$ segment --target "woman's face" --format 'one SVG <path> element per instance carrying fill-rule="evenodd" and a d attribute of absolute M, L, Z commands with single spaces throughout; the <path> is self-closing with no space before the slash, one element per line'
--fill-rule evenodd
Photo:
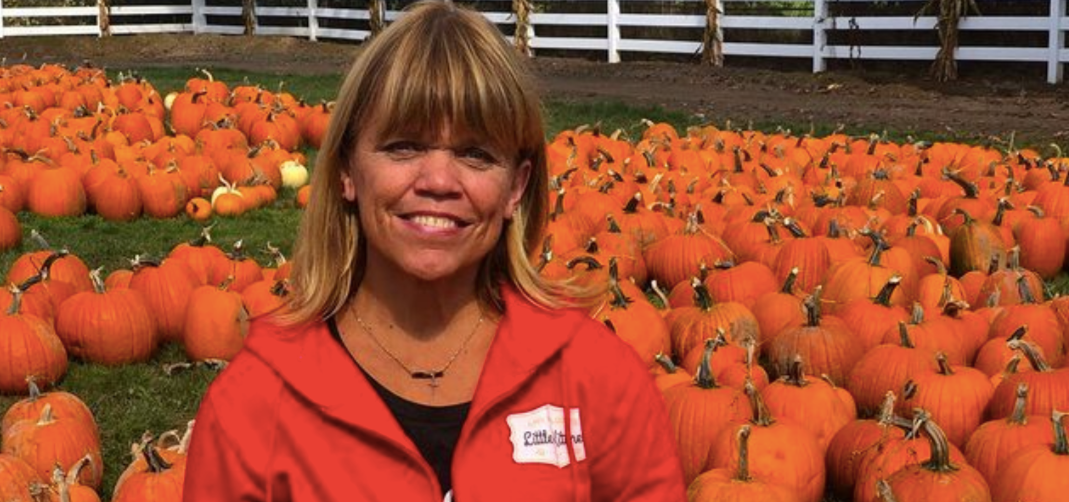
<path fill-rule="evenodd" d="M 530 169 L 529 161 L 515 167 L 512 152 L 497 151 L 485 141 L 454 135 L 447 127 L 437 140 L 400 136 L 376 138 L 374 134 L 361 134 L 350 157 L 348 171 L 342 173 L 342 197 L 358 205 L 362 234 L 368 245 L 367 267 L 393 267 L 395 271 L 426 282 L 456 277 L 467 272 L 473 280 L 481 261 L 493 248 L 501 235 L 505 220 L 511 217 L 525 189 Z"/>

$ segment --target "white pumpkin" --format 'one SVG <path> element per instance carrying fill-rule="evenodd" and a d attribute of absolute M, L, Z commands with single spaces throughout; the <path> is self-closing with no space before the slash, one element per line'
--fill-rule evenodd
<path fill-rule="evenodd" d="M 280 169 L 282 178 L 282 185 L 291 188 L 296 189 L 307 184 L 309 179 L 309 173 L 305 166 L 294 160 L 287 160 L 280 165 Z"/>

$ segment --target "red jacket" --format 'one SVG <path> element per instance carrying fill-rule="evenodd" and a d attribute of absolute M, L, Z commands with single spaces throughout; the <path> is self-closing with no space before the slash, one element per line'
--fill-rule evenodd
<path fill-rule="evenodd" d="M 636 354 L 608 329 L 577 311 L 548 311 L 533 305 L 513 289 L 504 288 L 506 309 L 487 357 L 452 463 L 453 499 L 459 502 L 500 501 L 684 501 L 685 497 L 681 467 L 662 399 Z M 342 345 L 333 340 L 325 323 L 286 329 L 259 320 L 254 322 L 244 349 L 215 380 L 200 405 L 187 464 L 183 501 L 419 501 L 436 502 L 444 500 L 436 477 Z M 563 420 L 566 408 L 574 420 Z"/>

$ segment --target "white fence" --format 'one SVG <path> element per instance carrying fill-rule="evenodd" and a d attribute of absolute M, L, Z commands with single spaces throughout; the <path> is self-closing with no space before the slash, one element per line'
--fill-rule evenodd
<path fill-rule="evenodd" d="M 728 58 L 735 56 L 811 59 L 813 72 L 825 71 L 829 60 L 933 61 L 938 50 L 935 34 L 936 17 L 915 17 L 925 0 L 802 0 L 774 2 L 781 15 L 756 15 L 736 14 L 756 4 L 773 4 L 768 0 L 717 0 L 721 10 L 720 27 L 723 33 L 723 54 Z M 706 25 L 703 0 L 678 0 L 671 2 L 615 0 L 536 1 L 531 19 L 530 46 L 536 50 L 604 52 L 609 62 L 617 62 L 630 53 L 695 54 L 701 51 L 701 37 Z M 956 51 L 956 60 L 1045 64 L 1048 83 L 1060 83 L 1063 78 L 1063 67 L 1069 60 L 1064 36 L 1069 27 L 1065 0 L 1017 0 L 1018 6 L 1027 3 L 1046 14 L 976 15 L 965 18 L 960 25 L 961 32 L 999 32 L 1002 40 L 1015 40 L 1005 34 L 1021 34 L 1022 42 L 998 46 L 961 44 Z M 240 2 L 218 5 L 222 0 L 159 0 L 173 5 L 113 5 L 110 10 L 110 32 L 115 35 L 154 33 L 205 33 L 238 35 L 244 32 Z M 326 0 L 277 0 L 268 4 L 263 0 L 255 7 L 256 35 L 292 36 L 320 40 L 326 39 L 360 41 L 368 37 L 366 0 L 357 8 L 320 7 Z M 63 0 L 36 0 L 33 7 L 8 7 L 0 0 L 0 38 L 20 36 L 86 35 L 99 36 L 101 10 L 95 5 L 76 7 L 48 6 L 61 4 Z M 884 39 L 931 34 L 926 44 L 845 44 L 843 33 L 871 34 L 884 31 Z M 508 33 L 513 29 L 514 17 L 510 11 L 488 12 L 483 13 Z M 733 33 L 768 33 L 770 41 L 733 40 Z M 650 4 L 674 5 L 677 12 L 649 13 Z M 836 15 L 834 7 L 850 4 L 861 14 Z M 897 14 L 886 15 L 888 4 L 898 5 Z M 398 11 L 387 10 L 386 21 L 396 18 Z M 581 34 L 552 35 L 570 30 Z M 790 43 L 775 40 L 803 40 Z M 776 31 L 789 36 L 776 37 Z M 605 33 L 593 37 L 590 32 Z"/>

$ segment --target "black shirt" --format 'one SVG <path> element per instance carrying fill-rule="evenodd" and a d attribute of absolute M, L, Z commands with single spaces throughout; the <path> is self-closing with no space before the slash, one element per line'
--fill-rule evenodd
<path fill-rule="evenodd" d="M 470 402 L 438 407 L 425 405 L 407 400 L 395 394 L 375 380 L 357 363 L 359 367 L 380 397 L 385 403 L 406 434 L 413 442 L 421 454 L 437 475 L 443 494 L 448 493 L 451 488 L 451 464 L 454 450 L 470 408 Z M 335 340 L 345 348 L 335 318 L 330 318 L 327 322 L 329 329 Z"/>

